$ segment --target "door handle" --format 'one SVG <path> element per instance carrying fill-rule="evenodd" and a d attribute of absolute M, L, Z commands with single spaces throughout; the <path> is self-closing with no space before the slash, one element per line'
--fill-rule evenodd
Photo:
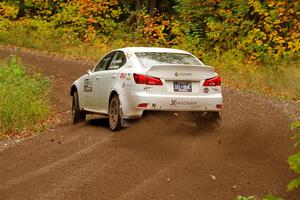
<path fill-rule="evenodd" d="M 96 80 L 100 80 L 101 78 L 100 74 L 99 76 L 96 76 Z"/>
<path fill-rule="evenodd" d="M 117 74 L 112 74 L 111 78 L 113 78 L 113 79 L 117 77 Z"/>

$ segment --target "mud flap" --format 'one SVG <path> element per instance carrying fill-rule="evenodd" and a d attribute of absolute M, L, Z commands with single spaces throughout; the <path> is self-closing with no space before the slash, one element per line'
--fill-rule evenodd
<path fill-rule="evenodd" d="M 125 128 L 129 127 L 129 124 L 127 120 L 125 118 L 124 120 L 123 114 L 122 107 L 120 104 L 120 109 L 119 107 L 121 118 L 121 126 Z"/>
<path fill-rule="evenodd" d="M 125 128 L 129 127 L 129 124 L 127 120 L 123 118 L 121 118 L 121 126 Z"/>

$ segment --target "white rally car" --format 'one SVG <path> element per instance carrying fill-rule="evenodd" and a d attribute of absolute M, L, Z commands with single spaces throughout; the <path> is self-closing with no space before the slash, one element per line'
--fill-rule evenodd
<path fill-rule="evenodd" d="M 92 113 L 104 115 L 108 116 L 110 128 L 114 131 L 119 129 L 125 124 L 126 120 L 140 118 L 145 110 L 154 111 L 190 111 L 201 114 L 199 121 L 203 122 L 202 118 L 208 121 L 216 121 L 220 119 L 219 111 L 223 108 L 222 102 L 221 79 L 212 67 L 204 65 L 200 60 L 190 53 L 180 50 L 165 48 L 135 47 L 129 47 L 112 51 L 105 55 L 94 68 L 74 82 L 71 88 L 71 95 L 73 96 L 72 113 L 74 124 L 85 120 L 86 114 Z"/>

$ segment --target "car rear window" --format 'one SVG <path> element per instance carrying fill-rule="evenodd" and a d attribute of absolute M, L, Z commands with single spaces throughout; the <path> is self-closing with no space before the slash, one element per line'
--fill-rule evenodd
<path fill-rule="evenodd" d="M 147 67 L 156 65 L 161 64 L 178 64 L 197 65 L 203 65 L 201 62 L 191 55 L 182 53 L 172 53 L 152 52 L 137 52 L 135 54 L 143 67 Z"/>

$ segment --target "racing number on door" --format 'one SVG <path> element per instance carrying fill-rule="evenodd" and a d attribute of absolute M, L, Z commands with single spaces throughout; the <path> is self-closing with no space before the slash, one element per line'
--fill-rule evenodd
<path fill-rule="evenodd" d="M 84 82 L 84 92 L 92 92 L 92 80 L 88 79 L 85 79 Z"/>

